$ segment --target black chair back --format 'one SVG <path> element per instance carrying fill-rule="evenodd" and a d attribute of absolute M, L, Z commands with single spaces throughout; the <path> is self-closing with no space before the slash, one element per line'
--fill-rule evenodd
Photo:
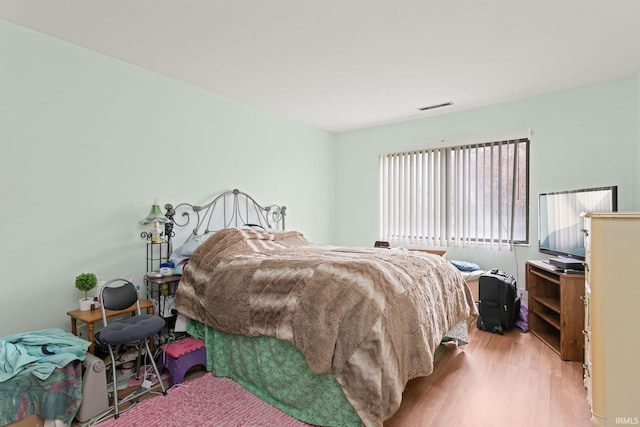
<path fill-rule="evenodd" d="M 125 309 L 135 304 L 138 304 L 138 293 L 134 284 L 125 279 L 113 279 L 103 285 L 100 292 L 100 298 L 103 310 L 110 310 L 117 311 Z M 117 282 L 123 282 L 123 284 L 119 286 L 113 286 Z M 136 312 L 140 314 L 139 304 Z"/>

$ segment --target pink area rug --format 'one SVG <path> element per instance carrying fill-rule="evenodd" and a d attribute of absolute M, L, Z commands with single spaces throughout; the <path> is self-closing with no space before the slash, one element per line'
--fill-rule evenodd
<path fill-rule="evenodd" d="M 166 396 L 159 395 L 142 401 L 128 411 L 121 413 L 118 419 L 111 419 L 98 425 L 98 427 L 130 427 L 141 426 L 168 427 L 205 426 L 228 427 L 301 427 L 309 425 L 285 414 L 246 390 L 230 379 L 214 377 L 209 372 L 203 376 L 172 388 Z"/>

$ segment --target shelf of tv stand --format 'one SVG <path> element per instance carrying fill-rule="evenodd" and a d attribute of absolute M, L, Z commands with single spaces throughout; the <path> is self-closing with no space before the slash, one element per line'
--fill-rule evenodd
<path fill-rule="evenodd" d="M 556 353 L 560 355 L 560 350 L 559 352 L 560 344 L 560 337 L 559 333 L 555 330 L 548 330 L 543 328 L 539 329 L 535 332 L 531 332 L 536 336 L 548 346 L 553 349 Z"/>
<path fill-rule="evenodd" d="M 560 313 L 560 302 L 558 298 L 550 297 L 535 297 L 535 300 L 545 307 L 551 310 L 556 314 L 559 315 Z"/>
<path fill-rule="evenodd" d="M 543 261 L 535 260 L 526 262 L 526 285 L 529 295 L 529 330 L 544 342 L 565 360 L 583 361 L 583 338 L 582 329 L 584 325 L 584 302 L 580 297 L 584 295 L 584 275 L 559 272 L 554 266 Z"/>
<path fill-rule="evenodd" d="M 558 311 L 550 311 L 542 309 L 541 311 L 540 309 L 536 311 L 537 316 L 538 316 L 547 323 L 554 328 L 559 331 L 561 330 L 560 316 Z M 542 303 L 539 299 L 536 300 Z"/>

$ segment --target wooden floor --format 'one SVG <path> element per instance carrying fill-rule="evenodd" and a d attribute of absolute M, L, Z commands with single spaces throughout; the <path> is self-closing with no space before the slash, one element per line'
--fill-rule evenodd
<path fill-rule="evenodd" d="M 405 391 L 401 407 L 395 415 L 384 423 L 384 427 L 425 426 L 489 427 L 502 426 L 591 427 L 590 411 L 582 381 L 582 363 L 561 361 L 558 355 L 533 335 L 514 329 L 502 335 L 485 332 L 472 328 L 470 342 L 462 351 L 452 344 L 441 345 L 434 372 L 431 376 L 415 379 L 409 382 Z"/>
<path fill-rule="evenodd" d="M 433 427 L 491 427 L 500 426 L 591 427 L 590 412 L 586 399 L 586 392 L 582 384 L 582 363 L 561 361 L 559 356 L 532 334 L 523 333 L 516 329 L 501 335 L 493 334 L 472 328 L 470 332 L 470 343 L 462 350 L 453 344 L 441 345 L 438 351 L 435 370 L 431 376 L 415 379 L 409 382 L 405 391 L 401 407 L 395 415 L 384 423 L 384 427 L 428 426 Z M 205 374 L 203 369 L 196 368 L 187 374 L 186 380 Z"/>

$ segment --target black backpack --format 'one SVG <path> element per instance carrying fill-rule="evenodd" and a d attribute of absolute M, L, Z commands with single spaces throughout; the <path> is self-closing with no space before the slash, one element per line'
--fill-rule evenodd
<path fill-rule="evenodd" d="M 478 304 L 479 316 L 477 322 L 478 329 L 501 334 L 506 330 L 511 329 L 518 317 L 520 309 L 521 301 L 518 295 L 516 281 L 514 277 L 498 269 L 494 269 L 481 275 L 479 279 L 479 306 Z"/>

